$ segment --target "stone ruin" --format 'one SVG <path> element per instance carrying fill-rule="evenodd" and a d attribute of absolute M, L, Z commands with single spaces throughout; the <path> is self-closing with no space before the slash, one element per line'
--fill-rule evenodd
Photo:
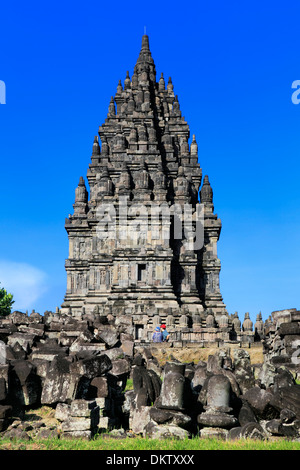
<path fill-rule="evenodd" d="M 163 438 L 172 437 L 181 439 L 193 436 L 233 439 L 244 437 L 263 439 L 278 437 L 300 439 L 300 385 L 295 382 L 300 380 L 300 312 L 294 309 L 273 313 L 273 319 L 263 341 L 265 351 L 263 364 L 251 364 L 249 349 L 221 347 L 215 349 L 216 353 L 197 363 L 183 363 L 173 358 L 162 365 L 156 360 L 154 347 L 134 344 L 134 324 L 125 317 L 103 317 L 90 314 L 75 318 L 56 312 L 47 312 L 43 315 L 33 312 L 31 316 L 17 311 L 0 319 L 0 437 L 31 439 L 53 437 L 92 439 L 100 433 L 117 438 L 140 435 L 152 438 Z M 36 409 L 45 406 L 55 411 L 55 423 L 50 426 L 39 420 L 29 426 L 24 419 L 25 413 Z M 128 389 L 129 378 L 133 385 Z"/>
<path fill-rule="evenodd" d="M 300 395 L 298 353 L 300 341 L 300 312 L 295 309 L 276 312 L 264 323 L 259 313 L 254 326 L 247 312 L 242 323 L 237 314 L 229 315 L 220 293 L 219 276 L 221 266 L 217 254 L 217 244 L 221 230 L 221 222 L 214 210 L 212 189 L 207 174 L 203 181 L 195 135 L 189 145 L 190 130 L 181 112 L 171 79 L 165 84 L 163 73 L 157 83 L 155 66 L 150 52 L 148 36 L 143 35 L 141 50 L 131 79 L 128 72 L 123 86 L 119 81 L 116 94 L 110 101 L 107 117 L 99 132 L 95 139 L 87 176 L 90 195 L 81 176 L 75 192 L 74 213 L 67 218 L 65 226 L 69 237 L 69 257 L 66 261 L 67 289 L 63 304 L 54 312 L 25 314 L 17 311 L 0 319 L 0 436 L 27 438 L 57 436 L 91 439 L 99 433 L 106 433 L 119 438 L 130 434 L 161 438 L 170 437 L 183 438 L 195 435 L 225 438 L 282 436 L 295 439 L 299 438 L 300 420 Z M 162 366 L 154 354 L 166 344 L 152 345 L 151 340 L 154 328 L 164 322 L 170 334 L 168 349 L 217 347 L 216 354 L 209 356 L 207 362 L 182 363 L 173 359 Z M 40 420 L 29 426 L 24 419 L 25 411 L 47 406 L 55 411 L 55 422 L 47 426 Z M 118 221 L 117 228 L 107 238 L 100 236 L 107 224 L 98 210 L 109 205 L 111 221 Z M 251 364 L 248 350 L 256 343 L 264 346 L 264 364 Z M 162 214 L 153 219 L 150 232 L 147 218 L 154 206 L 169 209 L 171 217 L 166 220 Z M 202 216 L 202 246 L 194 245 L 199 209 Z M 178 219 L 187 205 L 192 217 L 183 223 L 178 238 Z M 138 221 L 143 230 L 136 231 L 136 204 L 147 211 Z M 124 231 L 124 204 L 126 200 L 127 219 Z M 127 390 L 130 378 L 134 388 Z"/>
<path fill-rule="evenodd" d="M 213 193 L 207 174 L 202 181 L 202 170 L 198 161 L 198 146 L 194 135 L 189 145 L 190 129 L 181 111 L 171 78 L 166 85 L 163 75 L 156 81 L 156 69 L 150 49 L 148 36 L 144 34 L 140 52 L 131 79 L 128 71 L 123 85 L 120 80 L 115 96 L 111 98 L 106 119 L 94 140 L 91 158 L 87 173 L 89 192 L 82 176 L 75 191 L 74 212 L 64 221 L 69 240 L 69 256 L 65 264 L 67 279 L 67 289 L 60 313 L 79 319 L 86 314 L 104 317 L 126 317 L 133 327 L 133 341 L 144 346 L 151 343 L 154 327 L 165 322 L 170 336 L 170 343 L 176 347 L 183 347 L 189 344 L 204 347 L 235 342 L 244 347 L 263 339 L 265 326 L 259 313 L 254 326 L 247 312 L 242 324 L 237 313 L 229 316 L 220 291 L 219 278 L 221 266 L 217 253 L 217 244 L 221 231 L 221 221 L 214 212 Z M 197 213 L 201 213 L 200 236 L 197 232 Z M 102 209 L 109 208 L 110 226 Z M 153 209 L 161 209 L 155 218 L 151 216 Z M 182 218 L 187 206 L 191 217 Z M 143 207 L 142 216 L 136 212 Z M 198 236 L 203 243 L 196 243 Z M 170 218 L 164 216 L 168 210 Z"/>
<path fill-rule="evenodd" d="M 80 177 L 75 193 L 74 211 L 66 219 L 65 226 L 69 240 L 69 256 L 66 261 L 67 285 L 62 311 L 73 316 L 96 312 L 102 315 L 128 315 L 132 317 L 135 329 L 135 340 L 148 340 L 148 330 L 152 330 L 158 318 L 172 328 L 177 341 L 186 340 L 190 335 L 181 334 L 182 328 L 190 327 L 192 334 L 192 340 L 205 341 L 207 336 L 213 337 L 214 331 L 199 331 L 199 327 L 205 327 L 207 315 L 213 315 L 217 322 L 227 314 L 220 290 L 219 277 L 221 265 L 217 255 L 217 244 L 221 230 L 221 221 L 214 212 L 213 193 L 207 174 L 202 181 L 202 170 L 198 161 L 198 145 L 194 136 L 189 144 L 190 129 L 181 111 L 171 78 L 166 83 L 163 74 L 156 80 L 156 68 L 150 51 L 148 35 L 142 37 L 142 45 L 131 79 L 128 71 L 123 84 L 120 79 L 115 95 L 111 98 L 106 119 L 94 140 L 91 158 L 87 173 L 89 192 L 84 178 Z M 187 317 L 195 319 L 191 324 L 187 324 Z"/>

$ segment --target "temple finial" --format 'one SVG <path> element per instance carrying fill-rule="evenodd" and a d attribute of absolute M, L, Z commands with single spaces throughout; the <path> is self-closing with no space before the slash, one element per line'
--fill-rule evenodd
<path fill-rule="evenodd" d="M 98 136 L 95 136 L 94 139 L 92 154 L 93 156 L 98 155 L 100 155 L 100 147 L 99 143 Z"/>
<path fill-rule="evenodd" d="M 201 187 L 200 194 L 200 199 L 201 203 L 207 203 L 212 204 L 213 202 L 213 191 L 210 184 L 209 179 L 207 175 L 205 175 L 202 188 Z"/>
<path fill-rule="evenodd" d="M 116 114 L 115 109 L 115 105 L 113 96 L 112 96 L 110 101 L 108 113 L 111 115 L 115 115 Z"/>
<path fill-rule="evenodd" d="M 130 89 L 131 80 L 130 79 L 129 71 L 126 72 L 126 77 L 124 83 L 124 89 L 126 90 Z"/>
<path fill-rule="evenodd" d="M 173 93 L 173 85 L 171 77 L 170 76 L 168 81 L 167 88 L 167 89 L 169 93 Z"/>
<path fill-rule="evenodd" d="M 198 143 L 197 145 L 195 134 L 193 134 L 192 142 L 190 148 L 190 152 L 191 156 L 199 155 L 198 154 Z"/>
<path fill-rule="evenodd" d="M 145 52 L 145 51 L 150 52 L 149 42 L 149 38 L 148 35 L 144 34 L 142 38 L 142 46 L 141 50 Z"/>

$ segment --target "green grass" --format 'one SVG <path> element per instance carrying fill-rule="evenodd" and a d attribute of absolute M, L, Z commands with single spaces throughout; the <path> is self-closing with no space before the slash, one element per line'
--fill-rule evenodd
<path fill-rule="evenodd" d="M 133 390 L 133 379 L 128 378 L 126 384 L 126 386 L 124 392 L 131 390 Z"/>
<path fill-rule="evenodd" d="M 290 441 L 283 439 L 271 441 L 265 441 L 245 439 L 236 441 L 224 441 L 216 439 L 205 439 L 197 438 L 181 440 L 170 439 L 162 440 L 150 439 L 139 437 L 120 439 L 104 438 L 100 436 L 90 441 L 79 439 L 55 439 L 43 440 L 21 441 L 0 440 L 0 450 L 105 450 L 112 450 L 116 451 L 129 450 L 139 450 L 137 451 L 149 450 L 153 451 L 158 450 L 174 451 L 195 450 L 300 450 L 300 442 Z"/>

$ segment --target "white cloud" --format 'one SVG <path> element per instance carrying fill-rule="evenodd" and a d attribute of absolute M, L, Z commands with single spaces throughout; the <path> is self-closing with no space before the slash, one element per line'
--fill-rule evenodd
<path fill-rule="evenodd" d="M 22 311 L 34 309 L 35 307 L 35 303 L 47 290 L 46 282 L 47 276 L 43 271 L 35 267 L 25 263 L 23 263 L 0 260 L 0 287 L 4 287 L 8 292 L 13 294 L 15 302 L 13 305 L 13 310 L 18 310 Z"/>

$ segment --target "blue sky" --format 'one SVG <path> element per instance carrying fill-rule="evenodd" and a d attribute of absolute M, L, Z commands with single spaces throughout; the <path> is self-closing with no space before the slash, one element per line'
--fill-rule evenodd
<path fill-rule="evenodd" d="M 299 188 L 300 106 L 292 103 L 292 82 L 300 79 L 299 20 L 294 2 L 257 1 L 247 2 L 201 1 L 145 3 L 141 2 L 54 1 L 50 3 L 30 1 L 1 3 L 0 78 L 6 84 L 6 105 L 0 105 L 1 210 L 0 225 L 0 283 L 15 294 L 15 309 L 44 312 L 62 304 L 66 288 L 65 260 L 68 256 L 68 241 L 64 226 L 65 218 L 73 209 L 75 190 L 81 175 L 85 177 L 90 160 L 93 138 L 106 116 L 110 97 L 115 94 L 118 80 L 124 81 L 127 69 L 132 74 L 146 26 L 158 75 L 171 76 L 182 112 L 198 142 L 199 160 L 204 174 L 208 174 L 214 191 L 215 211 L 223 222 L 218 252 L 222 264 L 221 291 L 229 313 L 237 311 L 242 319 L 247 310 L 254 321 L 259 310 L 266 319 L 273 310 L 299 307 L 299 273 L 300 193 Z"/>

